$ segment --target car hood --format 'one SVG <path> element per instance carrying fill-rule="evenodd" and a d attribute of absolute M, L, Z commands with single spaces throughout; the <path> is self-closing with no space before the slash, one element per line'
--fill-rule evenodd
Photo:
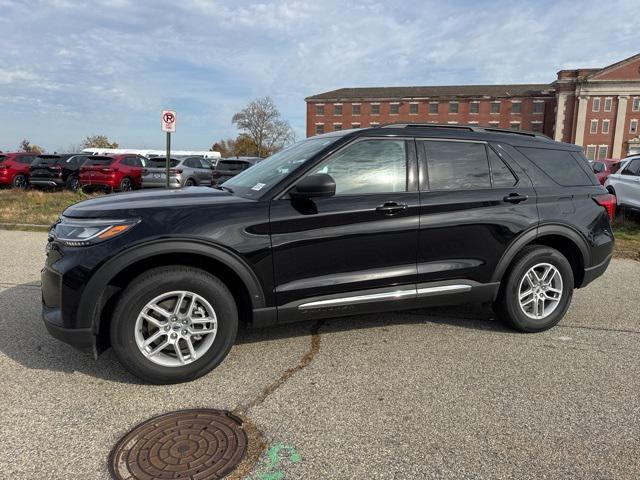
<path fill-rule="evenodd" d="M 235 196 L 228 192 L 206 187 L 190 187 L 181 189 L 139 191 L 106 195 L 80 202 L 69 207 L 63 212 L 63 216 L 77 218 L 107 218 L 133 216 L 142 210 L 161 209 L 165 210 L 170 209 L 189 207 L 199 207 L 217 205 L 243 203 L 253 201 Z"/>

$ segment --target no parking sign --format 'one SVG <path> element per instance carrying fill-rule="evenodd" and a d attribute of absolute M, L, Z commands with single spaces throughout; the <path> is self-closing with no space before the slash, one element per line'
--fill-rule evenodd
<path fill-rule="evenodd" d="M 175 133 L 176 129 L 176 115 L 175 111 L 167 110 L 163 110 L 161 116 L 161 123 L 163 132 L 171 133 Z"/>

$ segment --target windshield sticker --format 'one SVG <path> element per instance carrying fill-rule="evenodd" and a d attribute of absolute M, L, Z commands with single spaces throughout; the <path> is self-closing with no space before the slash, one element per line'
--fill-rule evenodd
<path fill-rule="evenodd" d="M 266 184 L 260 183 L 258 183 L 252 187 L 252 190 L 257 191 L 261 190 Z"/>

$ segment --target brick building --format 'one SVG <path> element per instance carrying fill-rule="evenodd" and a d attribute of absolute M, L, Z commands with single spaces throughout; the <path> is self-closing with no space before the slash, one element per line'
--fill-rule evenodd
<path fill-rule="evenodd" d="M 558 140 L 583 146 L 589 159 L 620 158 L 630 153 L 640 153 L 639 123 L 640 119 L 640 53 L 622 61 L 600 69 L 561 70 L 557 75 L 557 80 L 548 84 L 482 85 L 402 87 L 344 88 L 307 97 L 307 136 L 343 129 L 367 127 L 396 122 L 415 122 L 449 124 L 470 124 L 527 130 L 542 132 Z"/>

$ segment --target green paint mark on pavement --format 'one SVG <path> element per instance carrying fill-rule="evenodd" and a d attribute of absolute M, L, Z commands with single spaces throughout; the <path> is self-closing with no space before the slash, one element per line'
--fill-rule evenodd
<path fill-rule="evenodd" d="M 268 460 L 265 466 L 265 471 L 261 473 L 258 473 L 258 480 L 281 480 L 285 477 L 285 473 L 280 470 L 275 470 L 279 463 L 282 461 L 281 452 L 288 455 L 290 462 L 295 464 L 301 461 L 301 456 L 293 446 L 282 443 L 276 443 L 268 450 L 267 455 Z"/>

